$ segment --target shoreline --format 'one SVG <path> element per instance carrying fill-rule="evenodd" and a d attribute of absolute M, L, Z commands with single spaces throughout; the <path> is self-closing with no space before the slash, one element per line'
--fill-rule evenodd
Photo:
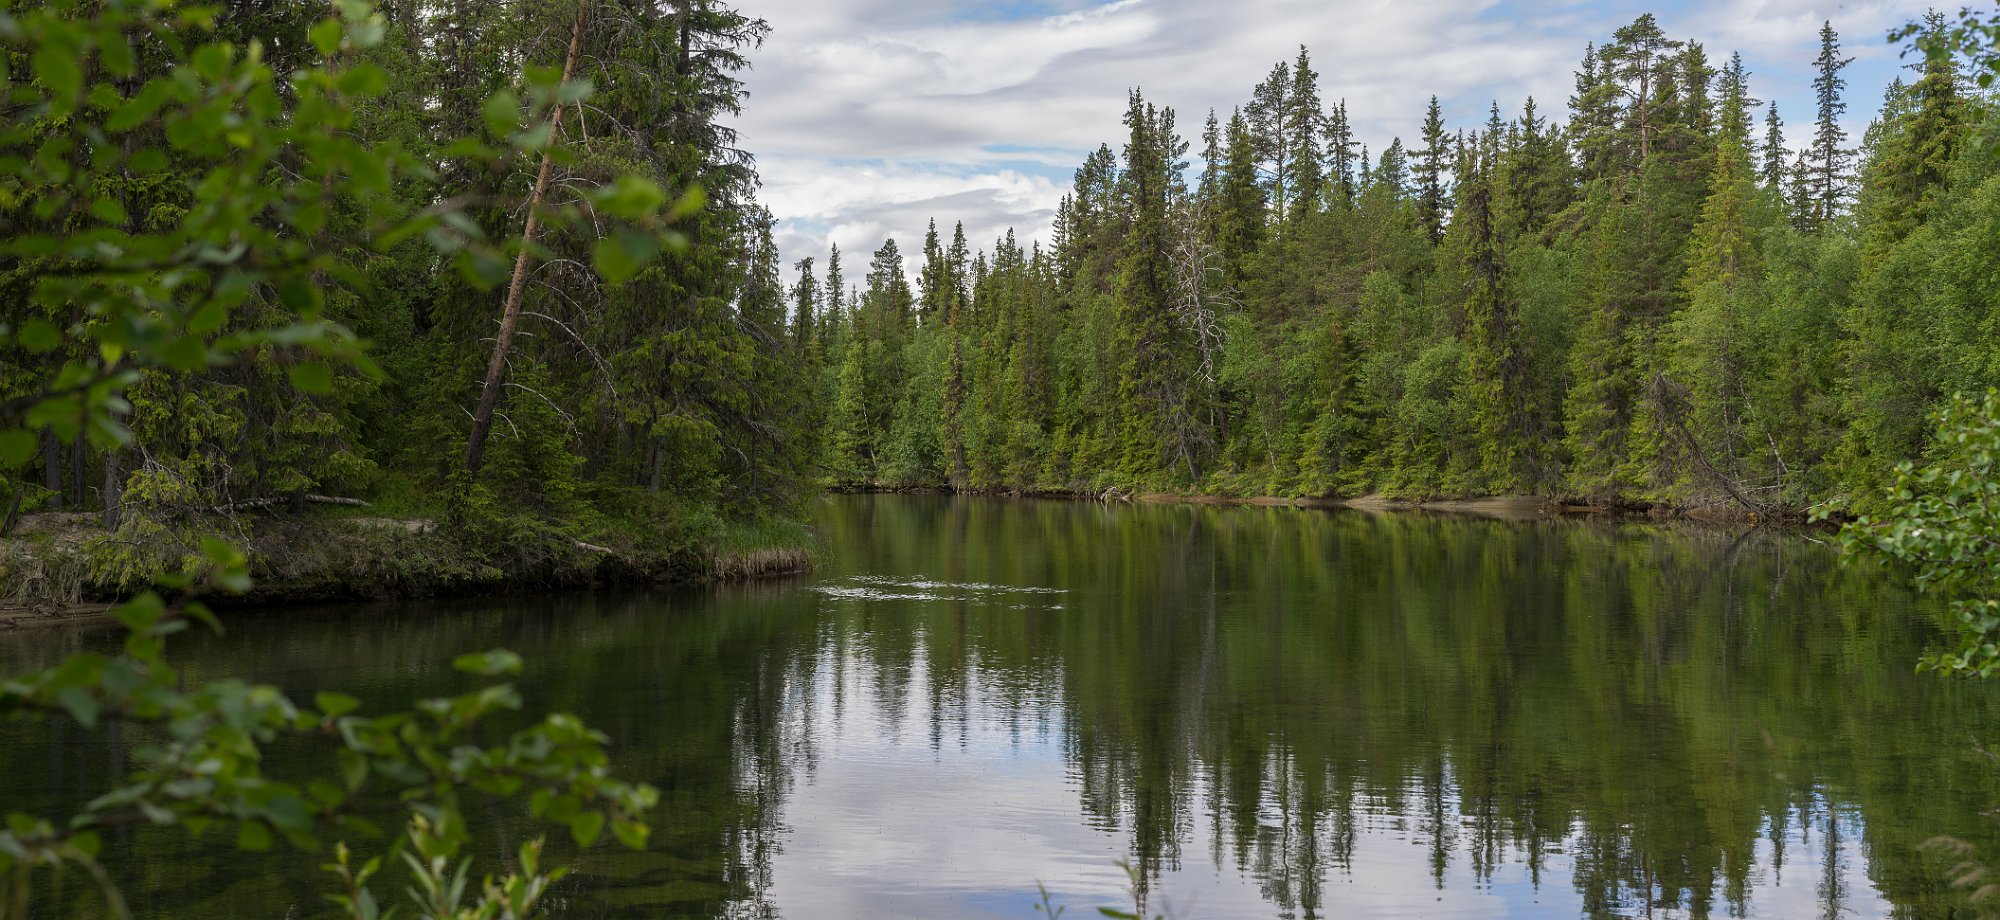
<path fill-rule="evenodd" d="M 848 484 L 828 488 L 833 494 L 925 494 L 1031 498 L 1109 503 L 1336 509 L 1380 513 L 1426 512 L 1468 515 L 1508 520 L 1550 519 L 1568 517 L 1600 517 L 1616 519 L 1675 520 L 1737 526 L 1811 527 L 1803 511 L 1782 508 L 1774 513 L 1760 513 L 1729 504 L 1703 505 L 1627 502 L 1595 502 L 1531 495 L 1491 495 L 1433 499 L 1406 499 L 1374 493 L 1353 497 L 1317 497 L 1253 496 L 1156 492 L 1130 492 L 1114 488 L 1100 493 L 1064 490 L 959 489 L 933 486 L 905 488 Z"/>
<path fill-rule="evenodd" d="M 806 536 L 754 541 L 746 545 L 667 548 L 626 542 L 608 547 L 564 538 L 510 544 L 499 554 L 470 534 L 456 533 L 431 521 L 360 517 L 260 518 L 246 542 L 255 586 L 247 593 L 206 600 L 217 611 L 260 611 L 296 605 L 515 594 L 589 587 L 710 584 L 797 575 L 812 569 L 815 551 Z M 122 600 L 144 591 L 149 581 L 88 514 L 52 514 L 24 517 L 15 534 L 0 541 L 0 632 L 109 623 L 100 615 Z M 156 558 L 175 554 L 177 547 L 149 547 Z"/>

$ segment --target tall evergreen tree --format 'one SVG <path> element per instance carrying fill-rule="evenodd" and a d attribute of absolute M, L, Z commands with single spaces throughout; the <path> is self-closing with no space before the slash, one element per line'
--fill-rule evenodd
<path fill-rule="evenodd" d="M 1335 200 L 1351 205 L 1358 193 L 1359 182 L 1356 168 L 1357 146 L 1344 97 L 1330 110 L 1326 126 L 1325 148 L 1328 178 Z"/>
<path fill-rule="evenodd" d="M 1318 75 L 1311 66 L 1308 50 L 1302 45 L 1291 69 L 1292 84 L 1286 98 L 1285 127 L 1290 150 L 1287 158 L 1292 179 L 1286 189 L 1288 215 L 1295 217 L 1321 206 L 1325 175 L 1320 143 L 1325 129 L 1325 116 L 1318 88 Z"/>
<path fill-rule="evenodd" d="M 1446 135 L 1438 98 L 1433 94 L 1429 101 L 1422 128 L 1423 148 L 1417 151 L 1416 190 L 1419 217 L 1434 242 L 1442 240 L 1448 216 L 1447 191 L 1448 160 L 1452 155 L 1452 147 Z"/>
<path fill-rule="evenodd" d="M 1854 151 L 1844 146 L 1848 137 L 1839 120 L 1848 107 L 1841 95 L 1846 85 L 1841 73 L 1854 59 L 1841 56 L 1837 34 L 1828 20 L 1820 31 L 1821 50 L 1814 63 L 1816 74 L 1813 85 L 1817 102 L 1817 119 L 1810 154 L 1810 198 L 1804 219 L 1810 228 L 1821 228 L 1839 215 L 1850 193 L 1850 176 Z"/>
<path fill-rule="evenodd" d="M 1760 171 L 1760 179 L 1764 188 L 1780 195 L 1784 194 L 1787 180 L 1786 147 L 1783 132 L 1783 124 L 1779 116 L 1776 101 L 1768 103 L 1765 121 L 1765 134 L 1762 144 L 1763 165 Z"/>

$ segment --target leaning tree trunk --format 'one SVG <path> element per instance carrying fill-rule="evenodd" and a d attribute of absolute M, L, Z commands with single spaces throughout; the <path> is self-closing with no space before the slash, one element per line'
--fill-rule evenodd
<path fill-rule="evenodd" d="M 468 473 L 477 473 L 483 460 L 483 449 L 491 428 L 493 416 L 503 385 L 511 339 L 517 327 L 527 275 L 530 252 L 539 223 L 538 212 L 550 181 L 555 130 L 559 128 L 565 105 L 559 101 L 550 113 L 551 134 L 528 203 L 521 243 L 503 308 L 495 345 L 473 421 L 464 466 Z M 575 20 L 562 75 L 564 83 L 572 79 L 579 54 L 587 6 L 580 6 Z"/>

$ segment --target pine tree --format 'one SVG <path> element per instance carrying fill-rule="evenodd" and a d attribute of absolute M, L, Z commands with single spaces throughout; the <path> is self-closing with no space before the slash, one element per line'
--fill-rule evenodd
<path fill-rule="evenodd" d="M 1850 193 L 1849 184 L 1854 151 L 1845 147 L 1847 135 L 1839 120 L 1848 108 L 1841 95 L 1846 84 L 1840 73 L 1853 59 L 1840 57 L 1838 37 L 1828 20 L 1820 31 L 1821 51 L 1815 61 L 1814 87 L 1818 108 L 1816 128 L 1811 148 L 1810 201 L 1805 217 L 1807 226 L 1813 230 L 1823 227 L 1837 217 Z"/>
<path fill-rule="evenodd" d="M 1961 148 L 1969 117 L 1967 103 L 1959 92 L 1951 54 L 1938 54 L 1925 57 L 1922 78 L 1907 91 L 1910 111 L 1899 118 L 1884 114 L 1890 123 L 1881 126 L 1888 138 L 1870 158 L 1865 185 L 1871 220 L 1868 236 L 1872 249 L 1897 243 L 1930 218 Z M 1941 14 L 1932 13 L 1927 26 L 1933 36 L 1941 33 L 1945 27 Z"/>
<path fill-rule="evenodd" d="M 1754 152 L 1753 123 L 1753 111 L 1764 102 L 1749 95 L 1748 74 L 1740 53 L 1732 52 L 1729 63 L 1722 69 L 1720 127 L 1738 146 L 1747 152 Z"/>
<path fill-rule="evenodd" d="M 1279 62 L 1264 81 L 1256 87 L 1246 112 L 1260 159 L 1264 165 L 1268 200 L 1277 220 L 1281 220 L 1291 196 L 1292 176 L 1289 159 L 1294 146 L 1289 134 L 1291 107 L 1289 97 L 1293 83 L 1289 65 Z"/>
<path fill-rule="evenodd" d="M 1650 158 L 1655 136 L 1664 126 L 1658 117 L 1658 109 L 1664 95 L 1662 84 L 1672 80 L 1671 66 L 1682 46 L 1681 42 L 1668 39 L 1649 12 L 1614 33 L 1614 41 L 1600 50 L 1603 82 L 1626 101 L 1620 132 L 1634 154 L 1629 161 L 1635 168 Z"/>
<path fill-rule="evenodd" d="M 1602 64 L 1596 43 L 1587 46 L 1584 58 L 1574 76 L 1575 91 L 1568 101 L 1572 116 L 1570 133 L 1574 136 L 1586 180 L 1609 177 L 1617 169 L 1618 149 L 1616 142 L 1618 92 Z"/>
<path fill-rule="evenodd" d="M 1464 307 L 1466 318 L 1466 375 L 1469 385 L 1468 401 L 1474 437 L 1479 447 L 1477 483 L 1485 491 L 1506 493 L 1528 486 L 1531 474 L 1525 349 L 1529 346 L 1522 340 L 1519 306 L 1506 283 L 1505 251 L 1495 201 L 1499 127 L 1491 124 L 1486 134 L 1493 140 L 1467 158 L 1458 183 L 1459 195 L 1452 232 L 1460 251 L 1469 291 Z"/>
<path fill-rule="evenodd" d="M 1779 195 L 1785 192 L 1788 172 L 1785 157 L 1787 152 L 1783 132 L 1783 124 L 1779 116 L 1777 105 L 1774 100 L 1768 104 L 1765 122 L 1765 135 L 1762 145 L 1763 164 L 1760 174 L 1761 183 L 1765 189 Z"/>
<path fill-rule="evenodd" d="M 1755 336 L 1761 324 L 1755 315 L 1758 282 L 1762 273 L 1756 239 L 1759 230 L 1754 179 L 1749 155 L 1735 137 L 1725 132 L 1718 146 L 1708 196 L 1690 243 L 1689 268 L 1684 282 L 1689 304 L 1673 322 L 1667 378 L 1660 385 L 1673 387 L 1670 424 L 1693 465 L 1687 472 L 1754 509 L 1757 504 L 1743 494 L 1740 483 L 1746 478 L 1745 458 L 1752 454 L 1748 441 L 1751 379 L 1760 348 Z"/>
<path fill-rule="evenodd" d="M 1349 119 L 1346 102 L 1343 97 L 1332 109 L 1327 120 L 1325 150 L 1332 199 L 1352 206 L 1359 189 L 1356 167 L 1357 146 Z"/>
<path fill-rule="evenodd" d="M 1213 228 L 1212 237 L 1220 255 L 1223 276 L 1231 286 L 1241 286 L 1250 257 L 1260 246 L 1265 234 L 1265 214 L 1264 193 L 1258 182 L 1256 150 L 1247 123 L 1240 110 L 1232 114 L 1226 132 L 1227 146 L 1216 198 L 1209 212 Z"/>
<path fill-rule="evenodd" d="M 837 323 L 845 320 L 847 311 L 846 284 L 842 271 L 840 251 L 837 244 L 831 244 L 829 252 L 824 289 L 827 307 L 825 312 L 828 323 Z"/>
<path fill-rule="evenodd" d="M 1325 176 L 1320 145 L 1325 119 L 1318 87 L 1318 76 L 1312 69 L 1307 49 L 1302 45 L 1291 69 L 1292 84 L 1286 98 L 1285 128 L 1290 148 L 1288 158 L 1291 174 L 1286 211 L 1289 217 L 1296 218 L 1310 212 L 1321 205 Z"/>
<path fill-rule="evenodd" d="M 1447 161 L 1452 155 L 1452 149 L 1446 138 L 1440 104 L 1434 94 L 1430 99 L 1422 129 L 1423 147 L 1417 153 L 1417 201 L 1419 217 L 1435 243 L 1442 240 L 1448 215 L 1447 194 Z"/>
<path fill-rule="evenodd" d="M 919 277 L 917 319 L 919 323 L 926 324 L 940 320 L 945 310 L 944 306 L 951 281 L 945 265 L 945 256 L 937 229 L 935 217 L 929 220 L 925 238 L 922 265 Z"/>
<path fill-rule="evenodd" d="M 1517 138 L 1500 166 L 1504 179 L 1499 186 L 1499 193 L 1504 199 L 1504 223 L 1511 226 L 1510 234 L 1519 238 L 1534 238 L 1559 213 L 1569 206 L 1573 197 L 1572 166 L 1559 129 L 1552 128 L 1539 116 L 1535 100 L 1529 96 L 1524 105 Z"/>
<path fill-rule="evenodd" d="M 814 274 L 815 261 L 809 256 L 795 263 L 794 268 L 799 274 L 799 279 L 793 288 L 792 336 L 797 350 L 802 354 L 817 346 L 821 339 L 820 299 L 818 278 Z"/>
<path fill-rule="evenodd" d="M 1146 481 L 1166 472 L 1185 473 L 1187 482 L 1197 481 L 1212 437 L 1205 424 L 1190 363 L 1193 342 L 1189 330 L 1175 313 L 1176 289 L 1171 220 L 1175 202 L 1185 192 L 1179 185 L 1186 144 L 1175 134 L 1173 111 L 1150 106 L 1136 90 L 1130 97 L 1126 119 L 1130 134 L 1120 186 L 1127 217 L 1114 292 L 1124 356 L 1119 375 L 1122 455 L 1121 470 L 1132 481 Z"/>

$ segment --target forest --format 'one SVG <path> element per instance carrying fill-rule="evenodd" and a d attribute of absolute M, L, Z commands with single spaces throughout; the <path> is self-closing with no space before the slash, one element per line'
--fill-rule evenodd
<path fill-rule="evenodd" d="M 0 757 L 13 765 L 0 841 L 0 920 L 66 907 L 79 916 L 171 915 L 264 897 L 380 920 L 383 866 L 424 917 L 517 917 L 605 904 L 737 916 L 768 892 L 781 837 L 811 823 L 776 810 L 818 767 L 814 721 L 867 679 L 894 734 L 928 723 L 932 768 L 983 693 L 1059 729 L 1058 786 L 1094 830 L 1120 830 L 1135 892 L 1174 864 L 1195 823 L 1282 909 L 1318 910 L 1328 869 L 1352 870 L 1365 806 L 1423 838 L 1435 891 L 1461 860 L 1482 888 L 1509 861 L 1540 877 L 1558 840 L 1585 911 L 1747 909 L 1765 839 L 1778 871 L 1793 822 L 1818 835 L 1822 902 L 1844 910 L 1846 832 L 1883 855 L 1872 888 L 1912 912 L 1952 908 L 1988 870 L 1992 765 L 1963 742 L 2000 704 L 1968 682 L 1927 690 L 1910 668 L 2000 674 L 2000 153 L 1990 89 L 2000 70 L 2000 18 L 1933 16 L 1898 33 L 1910 65 L 1861 137 L 1849 137 L 1841 36 L 1822 27 L 1814 110 L 1787 124 L 1741 60 L 1668 35 L 1649 14 L 1584 49 L 1562 120 L 1531 99 L 1457 130 L 1433 97 L 1414 142 L 1370 152 L 1305 48 L 1188 141 L 1173 110 L 1130 91 L 1121 142 L 1088 155 L 1047 239 L 975 244 L 936 225 L 909 261 L 891 239 L 850 283 L 838 251 L 786 267 L 736 118 L 769 24 L 721 0 L 50 0 L 0 6 L 0 627 L 45 630 L 0 645 Z M 1843 550 L 1901 564 L 1925 599 L 1795 533 L 1559 518 L 1532 522 L 1180 507 L 1107 514 L 1088 504 L 818 494 L 827 489 L 1409 498 L 1517 494 L 1621 508 L 1726 509 L 1763 519 L 1841 514 Z M 483 588 L 670 581 L 798 571 L 809 539 L 837 555 L 824 578 L 708 591 L 548 594 L 530 603 L 307 611 L 305 602 Z M 227 640 L 207 602 L 271 584 L 291 611 Z M 1002 760 L 950 780 L 953 802 L 999 797 Z M 602 714 L 647 781 L 618 779 Z M 63 630 L 95 612 L 122 629 Z M 1959 833 L 1960 854 L 1912 850 Z M 499 638 L 558 660 L 532 666 Z M 635 853 L 580 857 L 603 839 Z"/>
<path fill-rule="evenodd" d="M 770 215 L 758 204 L 756 163 L 727 124 L 745 97 L 740 75 L 769 26 L 715 0 L 658 3 L 342 2 L 57 4 L 7 17 L 10 108 L 0 185 L 1 398 L 7 409 L 5 528 L 30 515 L 99 525 L 113 537 L 90 546 L 96 576 L 132 588 L 179 569 L 209 535 L 244 542 L 261 512 L 443 520 L 481 564 L 528 565 L 579 545 L 652 550 L 662 559 L 766 521 L 794 520 L 811 481 L 798 420 L 807 382 L 794 370 Z"/>
<path fill-rule="evenodd" d="M 820 276 L 811 260 L 795 266 L 792 325 L 825 408 L 814 453 L 836 485 L 1010 492 L 1435 497 L 1524 494 L 1618 507 L 1667 507 L 1786 517 L 1832 501 L 1867 508 L 1900 463 L 1925 454 L 1935 412 L 1953 396 L 1999 384 L 2000 184 L 1980 52 L 1954 55 L 1953 25 L 1936 13 L 1914 27 L 1905 65 L 1862 137 L 1847 136 L 1843 40 L 1827 24 L 1814 62 L 1816 111 L 1788 114 L 1760 100 L 1746 61 L 1670 35 L 1648 14 L 1583 50 L 1564 118 L 1545 100 L 1495 101 L 1479 126 L 1451 131 L 1434 96 L 1414 136 L 1373 153 L 1354 136 L 1346 105 L 1303 47 L 1229 113 L 1208 112 L 1194 147 L 1174 110 L 1131 91 L 1120 149 L 1104 144 L 1079 167 L 1048 241 L 998 240 L 974 254 L 961 229 L 945 240 L 935 225 L 909 267 L 893 239 L 876 251 L 861 285 L 849 286 L 836 248 Z"/>

